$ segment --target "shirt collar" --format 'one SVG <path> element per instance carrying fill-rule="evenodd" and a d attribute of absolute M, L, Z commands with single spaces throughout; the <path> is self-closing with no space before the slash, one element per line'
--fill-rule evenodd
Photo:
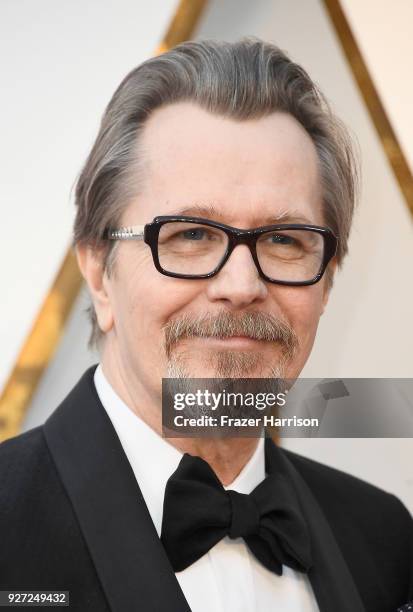
<path fill-rule="evenodd" d="M 95 371 L 94 382 L 99 398 L 113 425 L 141 490 L 150 514 L 159 535 L 161 531 L 164 494 L 167 481 L 172 474 L 177 468 L 183 453 L 170 444 L 168 440 L 160 436 L 129 408 L 117 394 L 104 375 L 100 363 Z M 265 465 L 264 438 L 260 438 L 253 454 L 234 481 L 224 488 L 248 494 L 265 478 Z"/>

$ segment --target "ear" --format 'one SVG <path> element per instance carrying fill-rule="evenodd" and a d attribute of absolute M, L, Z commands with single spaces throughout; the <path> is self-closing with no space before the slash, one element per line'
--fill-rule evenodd
<path fill-rule="evenodd" d="M 320 314 L 323 314 L 327 305 L 330 295 L 332 287 L 334 277 L 336 272 L 337 266 L 337 260 L 335 256 L 330 262 L 326 271 L 329 273 L 331 280 L 328 284 L 327 278 L 324 274 L 324 284 L 322 304 L 322 309 Z"/>
<path fill-rule="evenodd" d="M 76 246 L 76 255 L 79 267 L 88 287 L 94 306 L 99 327 L 103 333 L 109 332 L 113 325 L 113 315 L 112 308 L 107 289 L 107 276 L 103 269 L 103 252 L 82 244 Z"/>

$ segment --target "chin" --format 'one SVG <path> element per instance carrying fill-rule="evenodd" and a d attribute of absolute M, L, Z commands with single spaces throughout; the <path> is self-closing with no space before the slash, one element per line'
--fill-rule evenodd
<path fill-rule="evenodd" d="M 272 361 L 264 358 L 262 353 L 246 351 L 232 351 L 225 350 L 213 352 L 211 355 L 188 358 L 188 355 L 180 355 L 169 361 L 167 369 L 167 377 L 172 378 L 281 378 L 285 376 L 286 369 L 285 365 L 280 358 L 275 358 Z"/>

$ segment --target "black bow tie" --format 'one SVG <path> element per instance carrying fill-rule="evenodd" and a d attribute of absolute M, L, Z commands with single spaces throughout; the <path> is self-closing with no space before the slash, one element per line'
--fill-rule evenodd
<path fill-rule="evenodd" d="M 208 463 L 198 457 L 184 454 L 177 469 L 168 480 L 165 492 L 161 540 L 175 572 L 182 571 L 200 558 L 224 537 L 235 538 L 242 537 L 251 551 L 262 564 L 278 575 L 282 575 L 282 564 L 302 572 L 307 572 L 311 566 L 310 537 L 293 490 L 284 475 L 276 472 L 270 474 L 248 495 L 225 489 Z"/>

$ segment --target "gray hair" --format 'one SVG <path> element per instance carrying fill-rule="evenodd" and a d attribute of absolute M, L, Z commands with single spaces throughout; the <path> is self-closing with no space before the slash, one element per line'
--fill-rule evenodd
<path fill-rule="evenodd" d="M 156 108 L 176 102 L 190 101 L 213 114 L 238 120 L 245 120 L 263 117 L 277 111 L 289 113 L 303 126 L 313 141 L 318 155 L 323 194 L 323 213 L 325 222 L 338 238 L 337 262 L 340 266 L 348 249 L 348 240 L 356 199 L 358 180 L 358 165 L 352 140 L 341 122 L 332 112 L 324 96 L 302 67 L 295 63 L 275 45 L 253 38 L 247 38 L 233 43 L 208 40 L 184 43 L 161 55 L 149 59 L 130 72 L 117 88 L 104 113 L 96 140 L 77 181 L 75 195 L 77 210 L 74 226 L 74 244 L 83 243 L 102 250 L 104 270 L 110 275 L 114 264 L 115 242 L 104 240 L 105 230 L 111 226 L 117 226 L 123 211 L 139 189 L 137 171 L 142 170 L 142 157 L 139 150 L 139 137 L 147 119 Z M 92 326 L 89 346 L 98 345 L 102 336 L 92 304 L 89 310 Z M 332 285 L 332 276 L 327 269 L 327 282 Z"/>

